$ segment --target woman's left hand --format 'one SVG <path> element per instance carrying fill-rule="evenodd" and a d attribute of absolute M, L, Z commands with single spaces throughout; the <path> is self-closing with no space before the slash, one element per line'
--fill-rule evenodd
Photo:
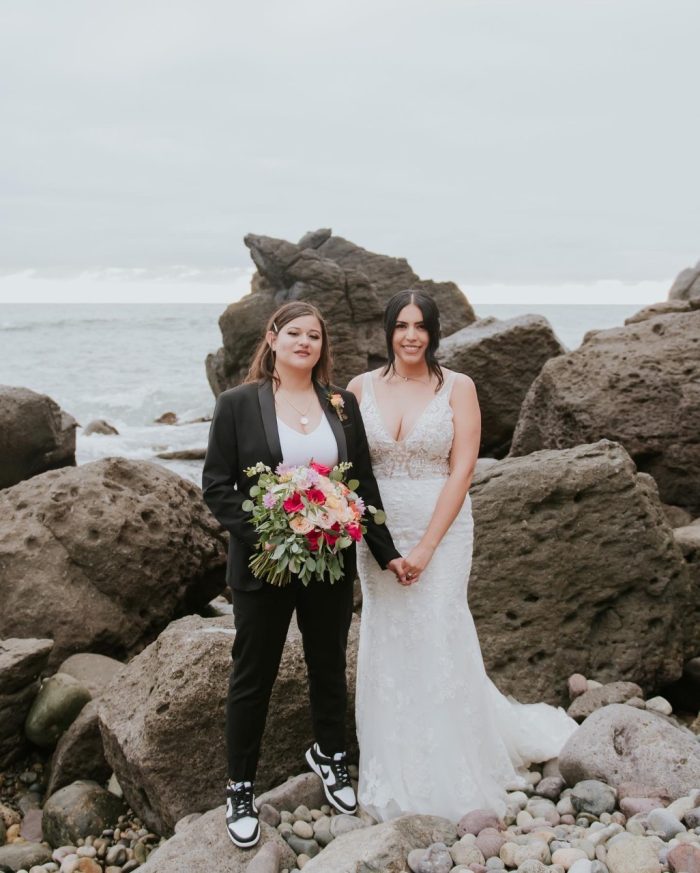
<path fill-rule="evenodd" d="M 406 557 L 404 563 L 404 568 L 407 580 L 412 584 L 416 582 L 430 561 L 433 555 L 433 549 L 418 543 L 410 552 Z"/>

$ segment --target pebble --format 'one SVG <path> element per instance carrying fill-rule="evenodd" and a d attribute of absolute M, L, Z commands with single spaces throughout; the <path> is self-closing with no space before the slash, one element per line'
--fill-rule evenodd
<path fill-rule="evenodd" d="M 665 841 L 669 841 L 677 834 L 686 830 L 684 825 L 667 809 L 659 808 L 651 811 L 648 816 L 648 823 L 650 828 L 660 834 Z"/>
<path fill-rule="evenodd" d="M 582 780 L 575 785 L 571 795 L 573 807 L 579 815 L 583 813 L 596 817 L 605 812 L 611 813 L 615 808 L 617 796 L 615 789 L 605 783 L 598 780 Z"/>
<path fill-rule="evenodd" d="M 304 839 L 312 839 L 314 835 L 314 830 L 311 824 L 304 820 L 298 819 L 300 820 L 295 821 L 292 827 L 294 833 L 298 836 Z"/>
<path fill-rule="evenodd" d="M 672 714 L 672 707 L 669 701 L 661 696 L 656 696 L 646 701 L 645 708 L 650 711 L 659 713 L 667 716 Z"/>

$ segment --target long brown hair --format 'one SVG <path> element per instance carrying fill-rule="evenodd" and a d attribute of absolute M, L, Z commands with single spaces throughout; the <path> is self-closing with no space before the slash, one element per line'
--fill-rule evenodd
<path fill-rule="evenodd" d="M 312 379 L 325 385 L 331 384 L 332 355 L 325 321 L 319 310 L 312 304 L 302 301 L 293 301 L 284 304 L 271 315 L 265 328 L 264 334 L 255 351 L 245 382 L 271 381 L 279 385 L 279 377 L 275 370 L 275 353 L 267 342 L 267 334 L 270 330 L 276 334 L 287 324 L 300 317 L 313 316 L 318 320 L 321 328 L 322 341 L 321 354 L 312 372 Z"/>

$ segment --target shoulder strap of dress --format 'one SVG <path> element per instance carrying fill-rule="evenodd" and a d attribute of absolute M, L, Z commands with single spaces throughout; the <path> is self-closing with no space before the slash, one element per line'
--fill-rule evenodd
<path fill-rule="evenodd" d="M 445 380 L 440 392 L 442 394 L 447 398 L 448 402 L 451 396 L 452 389 L 457 375 L 456 371 L 451 371 L 445 375 Z"/>

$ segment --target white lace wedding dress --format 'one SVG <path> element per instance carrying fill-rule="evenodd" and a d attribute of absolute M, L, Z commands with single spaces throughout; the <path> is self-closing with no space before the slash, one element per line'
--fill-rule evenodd
<path fill-rule="evenodd" d="M 408 588 L 398 584 L 390 571 L 381 571 L 363 542 L 358 552 L 358 566 L 363 595 L 356 692 L 356 716 L 360 755 L 359 800 L 363 808 L 381 822 L 408 812 L 439 815 L 455 821 L 471 809 L 486 808 L 503 813 L 506 786 L 518 782 L 517 770 L 532 762 L 554 758 L 577 725 L 562 710 L 543 704 L 524 705 L 502 695 L 486 675 L 476 630 L 467 602 L 467 586 L 471 564 L 473 525 L 469 496 L 418 582 Z M 361 409 L 370 447 L 372 462 L 386 511 L 388 525 L 398 549 L 406 555 L 425 531 L 447 476 L 453 433 L 450 393 L 455 374 L 449 373 L 441 390 L 432 399 L 406 438 L 396 442 L 387 432 L 377 405 L 371 373 L 364 376 Z"/>

